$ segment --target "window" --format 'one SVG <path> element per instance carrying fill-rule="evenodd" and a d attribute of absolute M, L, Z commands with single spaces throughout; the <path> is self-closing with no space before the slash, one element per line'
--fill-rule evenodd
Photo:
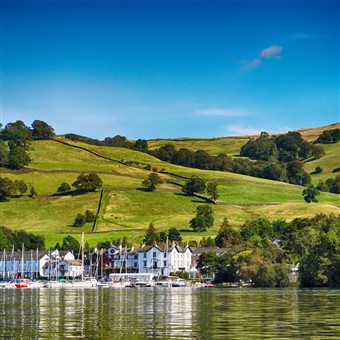
<path fill-rule="evenodd" d="M 146 267 L 147 265 L 147 261 L 143 261 L 143 266 Z"/>
<path fill-rule="evenodd" d="M 138 267 L 138 263 L 136 262 L 134 262 L 134 266 L 135 268 Z"/>
<path fill-rule="evenodd" d="M 157 261 L 154 261 L 153 264 L 153 268 L 156 269 L 157 267 Z"/>
<path fill-rule="evenodd" d="M 146 258 L 146 253 L 144 253 L 143 257 Z"/>
<path fill-rule="evenodd" d="M 153 253 L 153 257 L 155 258 L 157 256 L 155 250 Z"/>

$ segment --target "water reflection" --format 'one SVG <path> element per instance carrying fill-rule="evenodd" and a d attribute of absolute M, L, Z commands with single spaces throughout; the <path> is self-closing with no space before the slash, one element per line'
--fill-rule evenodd
<path fill-rule="evenodd" d="M 2 312 L 0 318 L 0 338 L 19 338 L 60 339 L 68 338 L 105 339 L 113 338 L 128 339 L 246 339 L 251 337 L 257 339 L 295 339 L 299 338 L 332 339 L 340 339 L 340 327 L 338 317 L 340 310 L 340 290 L 309 290 L 287 289 L 278 290 L 242 289 L 229 290 L 223 289 L 181 289 L 153 288 L 127 289 L 34 289 L 30 290 L 6 289 L 0 290 L 0 306 Z"/>

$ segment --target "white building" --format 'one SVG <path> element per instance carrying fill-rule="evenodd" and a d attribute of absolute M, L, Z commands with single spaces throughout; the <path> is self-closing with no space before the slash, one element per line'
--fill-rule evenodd
<path fill-rule="evenodd" d="M 111 248 L 108 250 L 110 267 L 115 269 L 114 271 L 121 272 L 151 273 L 155 275 L 168 275 L 172 272 L 181 271 L 188 272 L 191 267 L 191 258 L 192 252 L 189 246 L 181 247 L 174 243 L 169 246 L 164 244 L 144 245 L 139 249 Z"/>
<path fill-rule="evenodd" d="M 25 277 L 28 278 L 51 277 L 56 274 L 55 270 L 57 262 L 74 260 L 74 256 L 71 252 L 65 251 L 58 252 L 58 251 L 37 251 L 14 251 L 7 253 L 4 251 L 0 261 L 0 277 L 5 278 L 21 278 Z"/>

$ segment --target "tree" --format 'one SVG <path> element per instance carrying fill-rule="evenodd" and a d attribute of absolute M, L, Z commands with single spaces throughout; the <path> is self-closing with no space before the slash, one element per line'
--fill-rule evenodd
<path fill-rule="evenodd" d="M 0 141 L 0 167 L 3 167 L 7 165 L 8 164 L 8 160 L 9 150 L 7 145 L 1 138 Z"/>
<path fill-rule="evenodd" d="M 323 172 L 323 168 L 321 166 L 317 166 L 315 169 L 314 173 L 317 174 L 322 173 Z"/>
<path fill-rule="evenodd" d="M 311 179 L 310 175 L 305 172 L 303 168 L 303 162 L 298 160 L 290 161 L 287 165 L 287 177 L 289 181 L 289 183 L 301 185 L 307 185 L 311 183 Z"/>
<path fill-rule="evenodd" d="M 12 169 L 20 169 L 29 164 L 31 160 L 27 152 L 24 147 L 16 147 L 11 149 L 8 155 L 8 167 Z"/>
<path fill-rule="evenodd" d="M 211 275 L 215 273 L 218 267 L 218 257 L 216 253 L 212 251 L 208 251 L 210 252 L 203 252 L 199 257 L 197 264 L 197 268 L 199 268 L 201 273 L 204 274 L 209 274 Z"/>
<path fill-rule="evenodd" d="M 318 159 L 325 155 L 325 152 L 322 146 L 313 144 L 309 147 L 311 147 L 311 152 L 314 158 L 317 159 Z"/>
<path fill-rule="evenodd" d="M 63 240 L 60 251 L 61 250 L 63 250 L 72 252 L 75 254 L 79 253 L 80 245 L 80 243 L 73 237 L 69 235 L 63 239 Z"/>
<path fill-rule="evenodd" d="M 86 221 L 85 216 L 79 213 L 78 213 L 74 221 L 73 226 L 76 227 L 80 227 L 84 225 Z"/>
<path fill-rule="evenodd" d="M 17 147 L 22 147 L 26 149 L 28 148 L 29 144 L 29 142 L 32 138 L 31 132 L 29 128 L 25 126 L 25 122 L 19 120 L 13 123 L 8 123 L 5 127 L 1 132 L 1 138 L 4 140 L 8 141 L 8 145 L 11 150 Z"/>
<path fill-rule="evenodd" d="M 96 216 L 92 211 L 88 210 L 86 210 L 85 215 L 85 220 L 86 222 L 90 222 L 90 223 L 95 221 L 96 217 Z"/>
<path fill-rule="evenodd" d="M 216 246 L 221 247 L 228 247 L 241 243 L 241 238 L 240 233 L 232 228 L 232 227 L 229 223 L 228 219 L 225 217 L 221 225 L 218 233 L 215 239 L 215 242 Z"/>
<path fill-rule="evenodd" d="M 304 200 L 308 203 L 314 202 L 317 203 L 318 201 L 318 199 L 316 198 L 320 193 L 318 189 L 317 189 L 312 185 L 307 188 L 303 190 L 302 195 L 304 196 Z"/>
<path fill-rule="evenodd" d="M 14 185 L 13 181 L 8 178 L 4 178 L 0 177 L 0 201 L 7 201 L 13 195 L 14 189 Z"/>
<path fill-rule="evenodd" d="M 209 228 L 212 227 L 214 221 L 212 208 L 208 205 L 201 205 L 197 207 L 196 211 L 196 215 L 190 222 L 190 226 L 193 230 L 197 232 L 201 232 L 205 231 Z"/>
<path fill-rule="evenodd" d="M 27 193 L 28 187 L 28 185 L 22 180 L 15 180 L 14 183 L 15 191 L 20 195 L 18 196 L 22 196 L 26 191 Z"/>
<path fill-rule="evenodd" d="M 186 148 L 182 148 L 172 156 L 172 163 L 184 166 L 191 167 L 193 166 L 195 160 L 195 156 L 194 152 Z"/>
<path fill-rule="evenodd" d="M 143 242 L 147 245 L 151 245 L 160 240 L 160 236 L 158 232 L 156 230 L 153 224 L 154 223 L 150 223 L 148 228 L 143 239 Z"/>
<path fill-rule="evenodd" d="M 190 195 L 194 194 L 195 193 L 204 193 L 206 186 L 205 181 L 202 179 L 195 176 L 192 176 L 185 184 L 182 190 L 184 192 Z"/>
<path fill-rule="evenodd" d="M 83 174 L 79 175 L 77 179 L 77 180 L 71 185 L 77 189 L 77 190 L 86 192 L 95 191 L 100 188 L 102 187 L 102 181 L 98 175 L 94 173 L 87 174 L 89 175 Z"/>
<path fill-rule="evenodd" d="M 10 229 L 3 226 L 0 226 L 0 250 L 2 251 L 5 249 L 11 249 L 11 248 L 14 243 L 14 232 Z"/>
<path fill-rule="evenodd" d="M 61 194 L 65 193 L 71 190 L 71 186 L 67 183 L 66 182 L 62 182 L 60 186 L 58 187 L 57 192 Z"/>
<path fill-rule="evenodd" d="M 172 227 L 166 232 L 163 231 L 159 233 L 160 235 L 160 241 L 165 242 L 166 242 L 168 238 L 169 243 L 174 241 L 176 242 L 180 242 L 182 241 L 182 237 L 179 231 L 174 227 Z"/>
<path fill-rule="evenodd" d="M 151 173 L 148 175 L 148 179 L 144 180 L 142 183 L 143 186 L 146 187 L 147 190 L 151 192 L 156 190 L 157 185 L 161 184 L 163 183 L 160 177 L 157 173 Z"/>
<path fill-rule="evenodd" d="M 148 151 L 148 146 L 147 141 L 142 139 L 138 139 L 134 144 L 133 147 L 134 149 L 145 152 Z"/>
<path fill-rule="evenodd" d="M 334 178 L 330 178 L 326 180 L 326 184 L 328 187 L 330 192 L 338 194 L 340 194 L 340 175 L 338 175 Z"/>
<path fill-rule="evenodd" d="M 207 193 L 208 195 L 213 201 L 215 203 L 219 196 L 217 189 L 218 184 L 215 182 L 209 182 L 207 185 Z"/>
<path fill-rule="evenodd" d="M 51 138 L 55 135 L 54 130 L 52 127 L 45 122 L 40 120 L 35 120 L 32 124 L 32 137 L 37 140 L 47 140 Z"/>
<path fill-rule="evenodd" d="M 37 197 L 37 193 L 34 187 L 32 186 L 31 185 L 30 191 L 30 195 L 28 195 L 32 198 L 36 198 Z"/>

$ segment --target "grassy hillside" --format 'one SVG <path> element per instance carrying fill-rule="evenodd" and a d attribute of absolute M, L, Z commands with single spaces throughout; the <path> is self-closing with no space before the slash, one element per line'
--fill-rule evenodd
<path fill-rule="evenodd" d="M 13 179 L 21 179 L 33 185 L 38 193 L 37 199 L 25 197 L 0 203 L 0 224 L 13 229 L 24 229 L 31 232 L 42 234 L 46 237 L 47 246 L 53 246 L 67 234 L 73 234 L 79 238 L 82 231 L 87 232 L 86 239 L 92 247 L 99 242 L 127 236 L 131 242 L 140 243 L 146 228 L 152 221 L 158 230 L 175 227 L 181 230 L 185 240 L 197 239 L 203 236 L 214 236 L 225 216 L 233 226 L 239 226 L 246 220 L 260 216 L 266 216 L 272 220 L 280 218 L 290 220 L 296 217 L 305 217 L 320 213 L 340 213 L 339 195 L 322 193 L 319 204 L 307 204 L 302 200 L 302 188 L 283 183 L 223 172 L 191 169 L 166 163 L 146 154 L 127 149 L 103 147 L 71 142 L 69 146 L 56 141 L 34 141 L 30 153 L 32 161 L 28 169 L 16 172 L 1 170 L 1 176 Z M 219 204 L 213 205 L 215 222 L 213 227 L 208 233 L 198 234 L 189 230 L 189 222 L 194 216 L 198 205 L 206 202 L 202 199 L 190 197 L 182 194 L 179 186 L 172 183 L 184 183 L 185 179 L 178 176 L 191 177 L 193 174 L 205 179 L 218 181 Z M 89 210 L 96 212 L 98 207 L 100 192 L 74 196 L 52 196 L 63 181 L 72 184 L 80 173 L 95 171 L 102 178 L 105 189 L 96 231 L 90 234 L 92 224 L 87 224 L 79 229 L 71 226 L 76 215 Z M 149 173 L 145 168 L 149 165 L 162 169 L 169 173 L 160 175 L 164 182 L 153 194 L 140 190 L 142 180 L 146 179 Z M 336 164 L 336 150 L 333 145 L 327 145 L 327 155 L 316 163 L 311 162 L 306 165 L 313 169 L 319 164 L 330 172 Z M 215 141 L 201 140 L 201 147 L 207 150 L 210 146 L 204 147 L 205 143 L 218 150 Z M 237 151 L 239 145 L 230 147 L 229 154 Z M 63 142 L 62 137 L 57 138 Z"/>

